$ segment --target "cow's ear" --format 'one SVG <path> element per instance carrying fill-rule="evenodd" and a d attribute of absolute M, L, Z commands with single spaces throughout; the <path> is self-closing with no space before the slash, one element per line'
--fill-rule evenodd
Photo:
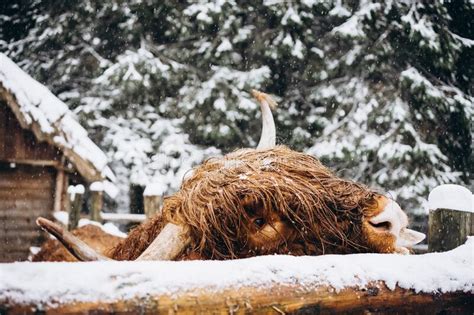
<path fill-rule="evenodd" d="M 424 240 L 427 236 L 423 233 L 419 232 L 406 228 L 402 228 L 400 232 L 399 236 L 397 239 L 397 246 L 402 247 L 408 247 L 410 248 Z"/>

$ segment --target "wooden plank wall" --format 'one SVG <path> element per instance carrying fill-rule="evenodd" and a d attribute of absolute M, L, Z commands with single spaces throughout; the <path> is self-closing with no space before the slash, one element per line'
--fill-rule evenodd
<path fill-rule="evenodd" d="M 31 131 L 22 129 L 9 107 L 0 99 L 0 262 L 14 261 L 27 259 L 30 246 L 39 245 L 42 240 L 40 231 L 34 222 L 38 216 L 50 217 L 54 206 L 54 198 L 56 170 L 52 167 L 37 165 L 26 165 L 36 161 L 41 163 L 47 161 L 54 163 L 60 160 L 60 153 L 57 149 L 45 142 L 39 143 Z"/>
<path fill-rule="evenodd" d="M 18 165 L 13 168 L 8 164 L 0 163 L 0 261 L 4 262 L 22 260 L 26 260 L 28 256 L 30 246 L 38 246 L 43 241 L 42 237 L 42 233 L 35 223 L 36 218 L 39 216 L 51 217 L 54 200 L 55 170 L 51 168 L 34 166 Z"/>
<path fill-rule="evenodd" d="M 30 160 L 53 161 L 60 161 L 60 153 L 57 149 L 45 142 L 38 142 L 31 131 L 22 129 L 15 116 L 8 106 L 0 99 L 0 161 L 11 160 Z"/>

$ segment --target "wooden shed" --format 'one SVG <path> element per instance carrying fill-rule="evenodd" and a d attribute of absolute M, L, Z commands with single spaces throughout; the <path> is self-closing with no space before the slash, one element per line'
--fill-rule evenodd
<path fill-rule="evenodd" d="M 23 71 L 7 57 L 0 53 L 0 262 L 24 260 L 28 257 L 30 247 L 40 244 L 42 234 L 34 222 L 38 216 L 51 217 L 53 211 L 67 208 L 68 200 L 66 192 L 70 182 L 87 184 L 96 181 L 113 180 L 113 174 L 107 165 L 107 159 L 104 153 L 89 139 L 85 130 L 75 119 L 69 108 L 46 88 Z"/>

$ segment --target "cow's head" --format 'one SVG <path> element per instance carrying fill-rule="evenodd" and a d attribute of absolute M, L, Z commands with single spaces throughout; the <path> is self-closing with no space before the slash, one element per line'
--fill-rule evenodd
<path fill-rule="evenodd" d="M 190 252 L 199 252 L 204 258 L 234 258 L 276 253 L 302 255 L 315 255 L 327 253 L 382 252 L 406 252 L 406 247 L 422 240 L 423 235 L 407 229 L 407 217 L 395 202 L 362 185 L 337 177 L 314 157 L 279 146 L 271 149 L 261 150 L 240 150 L 220 158 L 210 159 L 194 170 L 193 175 L 184 181 L 180 191 L 165 200 L 164 215 L 167 221 L 189 227 L 191 237 Z"/>
<path fill-rule="evenodd" d="M 222 157 L 209 159 L 194 169 L 192 174 L 184 181 L 180 190 L 164 200 L 162 217 L 152 220 L 134 231 L 114 250 L 113 259 L 166 260 L 189 256 L 210 259 L 239 258 L 272 253 L 302 255 L 316 255 L 326 253 L 379 252 L 383 253 L 408 252 L 407 248 L 422 240 L 423 234 L 407 229 L 408 222 L 405 214 L 394 201 L 360 184 L 337 177 L 314 157 L 279 146 L 275 147 L 275 130 L 270 110 L 271 100 L 265 93 L 253 93 L 262 104 L 263 122 L 263 131 L 258 149 L 242 149 Z M 64 240 L 64 244 L 76 250 L 76 257 L 87 260 L 104 258 L 90 252 L 83 252 Z M 39 220 L 40 225 L 64 239 L 65 231 L 54 232 L 50 222 Z"/>

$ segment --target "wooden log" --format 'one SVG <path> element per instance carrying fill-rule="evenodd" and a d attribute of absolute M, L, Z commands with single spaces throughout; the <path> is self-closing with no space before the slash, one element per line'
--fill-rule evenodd
<path fill-rule="evenodd" d="M 102 222 L 101 213 L 103 206 L 103 192 L 101 191 L 91 191 L 91 220 L 99 222 Z"/>
<path fill-rule="evenodd" d="M 14 241 L 18 239 L 23 240 L 23 239 L 36 238 L 40 236 L 40 231 L 32 231 L 30 226 L 30 229 L 26 228 L 20 229 L 12 229 L 10 230 L 0 229 L 0 238 L 6 243 L 10 241 Z M 19 234 L 21 235 L 19 238 Z"/>
<path fill-rule="evenodd" d="M 144 210 L 146 218 L 150 218 L 156 214 L 161 215 L 160 211 L 161 211 L 162 202 L 163 198 L 161 189 L 161 185 L 154 184 L 150 184 L 146 186 L 146 187 L 143 193 L 144 201 Z M 159 189 L 156 188 L 159 187 Z"/>
<path fill-rule="evenodd" d="M 398 287 L 394 290 L 388 289 L 383 282 L 376 282 L 363 289 L 353 288 L 346 288 L 337 292 L 332 287 L 322 286 L 309 289 L 296 285 L 275 285 L 265 288 L 260 288 L 245 286 L 238 289 L 229 289 L 218 292 L 205 290 L 193 290 L 179 294 L 152 296 L 143 299 L 131 298 L 107 302 L 91 302 L 53 303 L 45 306 L 29 305 L 18 303 L 4 303 L 0 308 L 0 313 L 23 314 L 32 314 L 39 311 L 44 314 L 90 314 L 94 313 L 147 314 L 204 314 L 208 313 L 217 314 L 279 314 L 294 313 L 317 314 L 356 313 L 384 314 L 389 313 L 411 313 L 422 314 L 457 313 L 461 314 L 472 311 L 474 304 L 474 294 L 465 292 L 439 293 L 430 294 L 426 293 L 418 293 Z"/>
<path fill-rule="evenodd" d="M 429 236 L 428 240 L 429 252 L 438 252 L 447 251 L 455 248 L 464 243 L 469 235 L 472 235 L 471 227 L 472 213 L 448 209 L 438 209 L 430 211 L 429 217 Z"/>
<path fill-rule="evenodd" d="M 69 212 L 68 229 L 68 230 L 72 230 L 76 228 L 77 228 L 80 217 L 80 213 L 82 208 L 82 199 L 84 192 L 84 188 L 81 184 L 76 186 L 70 186 L 68 189 L 69 198 L 71 201 L 71 208 Z"/>
<path fill-rule="evenodd" d="M 162 203 L 162 197 L 160 196 L 144 196 L 144 209 L 146 218 L 149 218 L 160 212 Z"/>
<path fill-rule="evenodd" d="M 24 188 L 27 189 L 37 189 L 52 188 L 52 183 L 48 182 L 47 179 L 42 182 L 43 178 L 34 178 L 26 179 L 24 180 L 20 178 L 16 179 L 13 180 L 9 179 L 0 178 L 0 189 L 5 190 L 5 189 L 9 189 L 11 190 Z M 41 186 L 38 186 L 38 182 L 40 182 Z M 3 178 L 3 173 L 2 176 Z"/>
<path fill-rule="evenodd" d="M 472 195 L 470 191 L 462 186 L 454 185 L 442 185 L 435 188 L 429 195 L 429 203 L 430 211 L 429 215 L 428 240 L 428 252 L 439 252 L 451 250 L 465 243 L 467 237 L 474 234 L 473 224 L 474 220 L 474 214 L 471 209 L 472 205 Z"/>
<path fill-rule="evenodd" d="M 30 207 L 19 207 L 16 209 L 11 210 L 7 209 L 0 209 L 0 219 L 2 220 L 23 221 L 26 219 L 27 222 L 33 222 L 37 216 L 45 215 L 49 212 L 48 209 L 42 209 L 38 207 L 35 208 L 34 206 Z"/>
<path fill-rule="evenodd" d="M 0 288 L 0 313 L 30 312 L 41 311 L 47 314 L 63 313 L 86 314 L 111 313 L 149 313 L 310 313 L 416 313 L 434 314 L 445 313 L 472 313 L 474 301 L 474 277 L 472 273 L 472 252 L 474 248 L 474 239 L 450 252 L 410 256 L 391 254 L 330 255 L 317 257 L 270 256 L 230 261 L 130 262 L 97 262 L 74 264 L 0 264 L 0 271 L 6 275 Z M 61 281 L 57 282 L 57 273 L 61 274 Z M 48 284 L 48 290 L 44 290 L 44 283 Z"/>
<path fill-rule="evenodd" d="M 63 195 L 61 199 L 62 200 L 62 204 L 61 206 L 63 210 L 69 213 L 71 205 L 70 206 L 70 202 L 71 202 L 67 192 L 69 184 L 69 175 L 66 173 L 64 177 L 62 193 L 63 193 Z"/>
<path fill-rule="evenodd" d="M 9 263 L 17 261 L 22 261 L 26 260 L 29 254 L 29 248 L 23 248 L 19 250 L 14 249 L 9 251 L 5 251 L 3 257 L 0 257 L 0 262 L 3 263 Z M 0 312 L 0 314 L 4 314 L 2 313 Z"/>
<path fill-rule="evenodd" d="M 471 213 L 471 224 L 470 231 L 469 235 L 471 236 L 474 235 L 474 213 Z"/>
<path fill-rule="evenodd" d="M 59 211 L 64 209 L 61 209 L 63 192 L 65 176 L 65 174 L 64 170 L 60 169 L 57 170 L 57 171 L 55 187 L 54 202 L 54 211 Z"/>
<path fill-rule="evenodd" d="M 103 192 L 104 188 L 102 182 L 95 182 L 91 184 L 89 188 L 91 193 L 91 220 L 97 221 L 98 222 L 102 222 L 101 216 L 101 212 L 103 207 Z"/>
<path fill-rule="evenodd" d="M 48 160 L 30 159 L 5 159 L 4 161 L 8 162 L 9 163 L 20 164 L 24 165 L 41 166 L 51 166 L 56 168 L 60 168 L 60 164 L 58 161 L 54 160 Z"/>

